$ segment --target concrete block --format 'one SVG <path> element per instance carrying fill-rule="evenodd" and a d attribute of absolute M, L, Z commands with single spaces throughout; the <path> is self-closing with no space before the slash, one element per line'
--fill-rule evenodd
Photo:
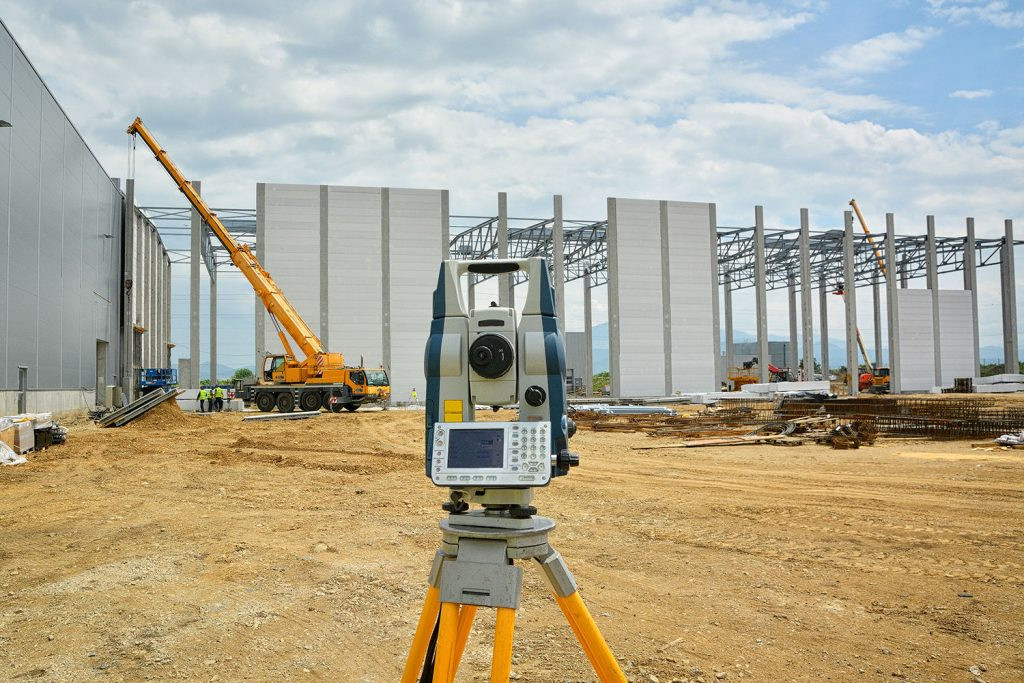
<path fill-rule="evenodd" d="M 982 385 L 990 385 L 1006 383 L 1024 383 L 1024 374 L 1004 373 L 986 377 L 976 377 L 972 379 L 975 386 Z"/>
<path fill-rule="evenodd" d="M 1012 383 L 1007 382 L 996 384 L 975 386 L 974 388 L 976 393 L 1012 393 L 1024 391 L 1024 382 Z"/>

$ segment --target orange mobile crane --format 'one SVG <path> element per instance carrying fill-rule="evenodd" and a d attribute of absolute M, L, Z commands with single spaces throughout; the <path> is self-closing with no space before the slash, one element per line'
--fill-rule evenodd
<path fill-rule="evenodd" d="M 236 242 L 219 219 L 159 145 L 140 119 L 136 118 L 126 132 L 141 137 L 190 203 L 199 213 L 229 254 L 232 262 L 247 279 L 275 324 L 286 354 L 266 356 L 260 383 L 250 387 L 251 397 L 261 411 L 268 412 L 276 408 L 283 412 L 291 412 L 297 404 L 302 410 L 311 411 L 323 408 L 339 413 L 343 408 L 354 412 L 360 405 L 378 403 L 386 406 L 390 398 L 389 378 L 384 368 L 345 367 L 343 354 L 327 352 L 321 341 L 287 299 L 281 290 L 247 245 Z M 300 361 L 296 356 L 284 332 L 285 330 L 305 356 Z"/>

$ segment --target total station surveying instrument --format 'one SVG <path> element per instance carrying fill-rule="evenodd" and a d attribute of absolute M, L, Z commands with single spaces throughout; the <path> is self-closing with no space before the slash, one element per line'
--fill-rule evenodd
<path fill-rule="evenodd" d="M 440 523 L 442 540 L 429 573 L 427 593 L 401 680 L 406 683 L 450 683 L 454 680 L 478 606 L 497 609 L 490 681 L 505 681 L 509 679 L 515 614 L 520 600 L 522 569 L 513 561 L 534 558 L 543 569 L 559 606 L 601 681 L 625 682 L 625 677 L 580 596 L 572 575 L 561 555 L 548 544 L 548 533 L 556 527 L 553 519 L 537 516 L 532 502 L 533 488 L 549 484 L 552 477 L 567 475 L 579 458 L 567 448 L 575 427 L 567 415 L 564 342 L 559 332 L 554 293 L 544 258 L 516 260 L 442 262 L 433 300 L 433 318 L 425 354 L 426 393 L 425 472 L 435 485 L 450 488 L 450 498 L 442 507 L 450 515 Z M 492 306 L 467 311 L 462 290 L 462 276 L 488 276 L 526 273 L 529 286 L 520 318 L 514 308 Z M 475 422 L 475 405 L 497 408 L 519 406 L 517 422 Z"/>

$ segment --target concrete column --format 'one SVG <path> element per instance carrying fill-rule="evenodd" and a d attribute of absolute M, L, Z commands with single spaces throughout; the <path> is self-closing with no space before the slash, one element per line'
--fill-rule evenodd
<path fill-rule="evenodd" d="M 159 343 L 158 314 L 158 262 L 157 262 L 159 250 L 157 233 L 154 226 L 149 232 L 150 253 L 149 262 L 150 283 L 149 288 L 148 306 L 149 317 L 147 323 L 148 333 L 149 367 L 159 367 L 158 348 Z"/>
<path fill-rule="evenodd" d="M 139 220 L 134 223 L 133 241 L 134 245 L 134 279 L 133 289 L 134 308 L 133 325 L 142 327 L 144 325 L 143 318 L 143 305 L 145 286 L 143 265 L 145 221 Z M 134 358 L 135 362 L 141 365 L 141 358 Z M 133 338 L 133 349 L 134 347 L 134 336 Z"/>
<path fill-rule="evenodd" d="M 123 253 L 123 269 L 121 286 L 123 310 L 123 319 L 121 345 L 121 362 L 120 367 L 122 392 L 126 402 L 134 401 L 134 387 L 133 300 L 135 293 L 134 271 L 135 243 L 135 206 L 134 197 L 135 181 L 129 177 L 125 184 L 122 245 Z"/>
<path fill-rule="evenodd" d="M 726 274 L 723 286 L 724 302 L 725 348 L 726 378 L 727 380 L 729 368 L 735 367 L 734 335 L 732 295 L 732 282 L 731 275 Z"/>
<path fill-rule="evenodd" d="M 668 222 L 668 201 L 659 201 L 660 229 L 660 256 L 662 299 L 662 312 L 663 332 L 662 336 L 663 352 L 663 385 L 664 395 L 671 395 L 673 390 L 672 363 L 672 334 L 670 264 Z"/>
<path fill-rule="evenodd" d="M 1013 225 L 1012 220 L 1006 219 L 1004 223 L 1004 240 L 1001 257 L 1001 286 L 1003 310 L 1004 364 L 1004 372 L 1009 373 L 1019 373 L 1019 344 L 1017 326 L 1017 317 Z"/>
<path fill-rule="evenodd" d="M 218 378 L 217 367 L 217 283 L 216 270 L 210 274 L 210 279 L 209 294 L 210 298 L 209 309 L 210 316 L 209 325 L 210 329 L 209 333 L 210 345 L 210 375 L 211 383 L 215 383 Z"/>
<path fill-rule="evenodd" d="M 172 287 L 172 269 L 170 259 L 165 257 L 165 279 L 164 326 L 165 331 L 164 342 L 164 359 L 165 367 L 171 367 L 171 346 L 173 337 L 172 318 L 171 312 L 172 308 L 171 303 L 173 290 Z"/>
<path fill-rule="evenodd" d="M 794 275 L 790 274 L 788 279 L 789 311 L 789 350 L 787 363 L 793 376 L 795 377 L 799 363 L 798 345 L 797 296 L 796 279 Z"/>
<path fill-rule="evenodd" d="M 264 306 L 259 297 L 254 295 L 255 312 L 254 361 L 255 373 L 258 379 L 262 377 L 263 360 L 267 349 L 266 338 L 266 315 Z M 258 183 L 256 187 L 256 243 L 255 247 L 257 258 L 262 264 L 266 265 L 265 254 L 265 227 L 266 195 L 264 183 Z"/>
<path fill-rule="evenodd" d="M 820 324 L 819 338 L 822 376 L 824 380 L 828 381 L 830 370 L 828 322 L 828 298 L 830 295 L 826 275 L 823 271 L 821 277 L 819 294 Z"/>
<path fill-rule="evenodd" d="M 178 358 L 178 367 L 179 387 L 186 388 L 184 385 L 185 380 L 183 378 L 191 377 L 191 363 L 189 358 Z"/>
<path fill-rule="evenodd" d="M 331 350 L 329 335 L 329 267 L 329 232 L 328 228 L 329 212 L 329 197 L 327 185 L 320 185 L 319 201 L 319 316 L 318 335 L 325 349 Z"/>
<path fill-rule="evenodd" d="M 472 274 L 467 274 L 468 288 L 468 309 L 471 311 L 476 308 L 476 297 L 475 293 L 476 281 L 476 277 Z"/>
<path fill-rule="evenodd" d="M 507 199 L 507 192 L 498 192 L 498 259 L 505 259 L 509 258 Z M 499 306 L 504 307 L 514 306 L 513 301 L 512 277 L 508 274 L 502 274 L 498 276 Z"/>
<path fill-rule="evenodd" d="M 890 381 L 890 389 L 892 393 L 897 394 L 902 390 L 899 376 L 900 359 L 899 352 L 898 281 L 896 276 L 897 262 L 895 250 L 895 235 L 894 218 L 892 213 L 886 213 L 886 227 L 885 248 L 886 270 L 889 275 L 886 280 Z"/>
<path fill-rule="evenodd" d="M 612 397 L 618 398 L 620 394 L 619 342 L 620 336 L 619 319 L 618 284 L 619 272 L 617 246 L 617 211 L 616 198 L 608 197 L 607 202 L 607 227 L 606 231 L 608 270 L 607 290 L 608 306 L 608 317 L 610 392 Z"/>
<path fill-rule="evenodd" d="M 799 260 L 800 264 L 801 311 L 804 379 L 808 381 L 813 380 L 814 372 L 813 327 L 813 315 L 810 261 L 809 232 L 809 214 L 807 208 L 801 208 L 800 214 Z"/>
<path fill-rule="evenodd" d="M 927 288 L 931 291 L 932 309 L 934 372 L 934 386 L 941 386 L 942 382 L 941 368 L 940 319 L 939 291 L 937 265 L 937 249 L 934 220 L 934 216 L 928 215 L 926 219 L 927 230 L 926 239 L 926 272 Z"/>
<path fill-rule="evenodd" d="M 901 289 L 907 289 L 909 280 L 909 262 L 908 257 L 905 255 L 900 258 L 899 277 L 899 285 Z"/>
<path fill-rule="evenodd" d="M 384 368 L 390 373 L 391 361 L 390 292 L 390 188 L 382 188 L 381 195 L 381 272 L 382 314 L 381 318 L 382 330 L 382 351 Z"/>
<path fill-rule="evenodd" d="M 591 278 L 588 269 L 584 274 L 584 331 L 585 335 L 584 352 L 585 396 L 589 397 L 593 396 L 593 339 Z"/>
<path fill-rule="evenodd" d="M 441 228 L 440 261 L 451 259 L 450 248 L 451 235 L 450 230 L 450 205 L 449 207 L 450 196 L 448 190 L 441 190 L 440 194 L 441 210 Z"/>
<path fill-rule="evenodd" d="M 553 282 L 555 290 L 556 305 L 559 333 L 565 338 L 565 324 L 566 316 L 564 291 L 565 283 L 564 238 L 563 211 L 563 200 L 562 195 L 553 195 L 552 253 Z"/>
<path fill-rule="evenodd" d="M 845 231 L 843 244 L 844 252 L 844 294 L 846 314 L 846 364 L 849 383 L 848 389 L 851 396 L 856 396 L 858 392 L 859 371 L 858 366 L 857 322 L 856 299 L 856 290 L 854 260 L 855 255 L 854 244 L 853 219 L 852 212 L 846 211 L 844 215 L 844 223 Z"/>
<path fill-rule="evenodd" d="M 155 256 L 154 263 L 156 292 L 155 297 L 155 310 L 154 315 L 155 325 L 154 354 L 154 367 L 165 368 L 163 351 L 165 334 L 164 321 L 165 292 L 164 287 L 164 251 L 160 241 L 158 231 L 154 230 L 155 242 Z"/>
<path fill-rule="evenodd" d="M 881 287 L 877 274 L 872 284 L 873 319 L 874 331 L 874 344 L 875 348 L 874 365 L 877 367 L 884 365 L 883 361 L 881 321 L 881 302 L 880 291 Z"/>
<path fill-rule="evenodd" d="M 720 382 L 720 378 L 727 373 L 722 373 L 721 358 L 720 315 L 718 294 L 719 280 L 718 245 L 717 218 L 717 205 L 711 202 L 708 206 L 709 214 L 709 233 L 711 262 L 710 267 L 710 279 L 709 286 L 711 294 L 712 320 L 711 332 L 714 363 L 714 375 L 716 383 Z"/>
<path fill-rule="evenodd" d="M 201 252 L 202 236 L 202 219 L 196 208 L 191 208 L 191 219 L 190 270 L 189 291 L 190 295 L 189 322 L 190 326 L 189 367 L 190 375 L 188 388 L 200 388 L 200 365 L 201 361 L 200 340 L 200 276 L 201 270 L 204 266 Z M 201 182 L 194 179 L 191 183 L 196 192 L 200 194 Z"/>
<path fill-rule="evenodd" d="M 152 317 L 152 297 L 154 289 L 153 282 L 153 269 L 152 228 L 148 222 L 144 222 L 142 227 L 143 271 L 143 278 L 144 288 L 141 294 L 143 298 L 143 315 L 141 324 L 145 329 L 142 340 L 142 367 L 153 367 L 152 360 L 152 339 L 154 332 Z"/>
<path fill-rule="evenodd" d="M 975 233 L 974 217 L 970 217 L 965 220 L 967 233 L 963 257 L 964 267 L 964 288 L 971 292 L 973 320 L 974 377 L 980 376 L 980 339 L 978 315 L 978 298 Z"/>
<path fill-rule="evenodd" d="M 769 381 L 769 359 L 767 323 L 765 244 L 763 213 L 763 207 L 759 205 L 755 207 L 754 251 L 755 273 L 756 321 L 760 378 L 761 384 Z"/>

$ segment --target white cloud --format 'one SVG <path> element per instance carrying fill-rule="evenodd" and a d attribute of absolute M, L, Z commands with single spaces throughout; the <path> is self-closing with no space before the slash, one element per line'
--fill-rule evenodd
<path fill-rule="evenodd" d="M 883 71 L 898 66 L 903 63 L 905 57 L 921 48 L 928 40 L 938 35 L 940 31 L 931 27 L 911 27 L 901 32 L 889 32 L 859 42 L 834 49 L 823 57 L 822 62 L 825 68 L 838 74 L 858 75 Z"/>
<path fill-rule="evenodd" d="M 976 90 L 957 90 L 950 93 L 950 98 L 955 98 L 971 100 L 975 99 L 991 97 L 993 93 L 993 91 L 989 89 L 978 89 Z"/>
<path fill-rule="evenodd" d="M 517 3 L 420 2 L 401 5 L 329 1 L 299 4 L 271 2 L 223 3 L 182 0 L 173 13 L 152 2 L 42 0 L 8 6 L 3 17 L 111 175 L 125 173 L 125 126 L 139 113 L 189 177 L 202 178 L 204 193 L 215 206 L 254 206 L 256 181 L 449 188 L 453 213 L 494 215 L 497 191 L 507 191 L 513 216 L 550 216 L 552 193 L 563 194 L 569 219 L 602 219 L 608 195 L 716 201 L 722 225 L 752 225 L 754 204 L 764 204 L 769 225 L 797 225 L 799 207 L 808 207 L 815 228 L 840 226 L 847 200 L 856 195 L 874 227 L 892 210 L 902 233 L 922 232 L 927 213 L 936 214 L 940 234 L 960 234 L 965 214 L 976 216 L 979 236 L 999 235 L 1002 218 L 1020 216 L 1024 190 L 1014 179 L 1024 177 L 1024 126 L 1007 128 L 993 120 L 968 130 L 914 130 L 914 108 L 841 77 L 822 85 L 820 69 L 793 70 L 756 55 L 770 40 L 799 40 L 812 26 L 816 5 L 731 2 L 696 8 L 651 0 L 644 4 L 528 1 Z M 914 28 L 881 35 L 821 56 L 808 54 L 805 63 L 827 66 L 831 74 L 866 76 L 898 65 L 935 35 L 935 29 Z M 137 193 L 149 205 L 183 204 L 161 169 L 139 150 Z M 934 99 L 949 107 L 947 90 L 935 90 Z"/>
<path fill-rule="evenodd" d="M 1002 28 L 1024 28 L 1024 10 L 1019 10 L 1010 9 L 1009 3 L 1002 0 L 991 1 L 987 0 L 929 0 L 930 9 L 933 14 L 958 23 L 965 23 L 973 21 L 978 21 Z"/>

